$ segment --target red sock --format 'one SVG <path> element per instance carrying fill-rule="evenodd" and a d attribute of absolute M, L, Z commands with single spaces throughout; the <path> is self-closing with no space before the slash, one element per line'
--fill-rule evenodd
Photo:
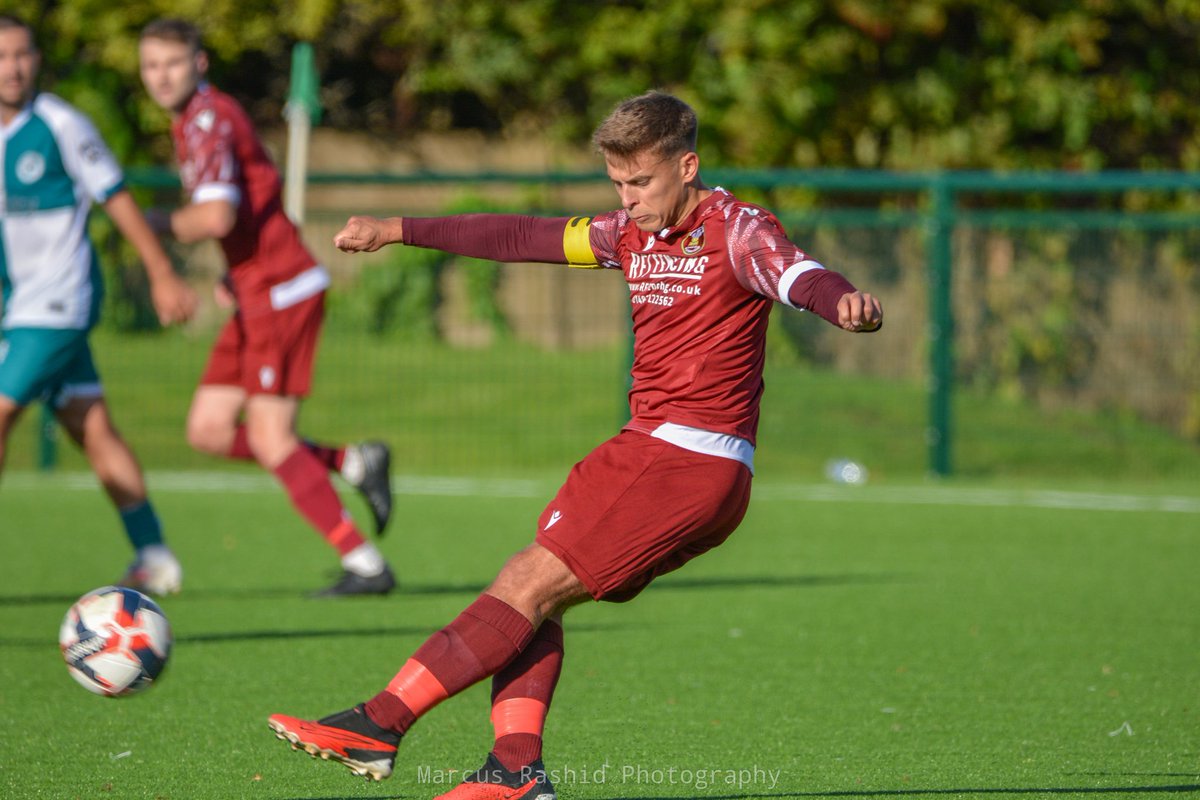
<path fill-rule="evenodd" d="M 532 626 L 524 616 L 506 603 L 484 593 L 447 626 L 433 635 L 414 653 L 384 690 L 366 704 L 366 713 L 376 724 L 402 734 L 422 715 L 442 701 L 503 668 L 528 645 L 534 634 Z"/>
<path fill-rule="evenodd" d="M 239 424 L 235 429 L 233 441 L 227 457 L 231 459 L 240 460 L 256 460 L 252 451 L 249 445 L 248 435 L 244 424 Z"/>
<path fill-rule="evenodd" d="M 272 471 L 283 484 L 296 508 L 309 523 L 343 556 L 366 541 L 354 525 L 333 488 L 324 466 L 305 447 L 299 446 Z"/>
<path fill-rule="evenodd" d="M 542 735 L 546 716 L 561 670 L 564 652 L 562 627 L 554 621 L 546 620 L 539 628 L 530 644 L 511 662 L 493 677 L 491 717 L 495 733 L 493 752 L 507 770 L 516 772 L 542 756 Z"/>
<path fill-rule="evenodd" d="M 302 440 L 303 444 L 325 467 L 329 472 L 339 472 L 344 462 L 345 452 L 345 447 L 333 447 L 306 440 Z"/>
<path fill-rule="evenodd" d="M 328 471 L 339 472 L 344 462 L 345 447 L 331 447 L 306 440 L 302 440 L 303 445 Z M 248 436 L 245 424 L 239 424 L 235 429 L 233 441 L 227 457 L 236 460 L 256 460 L 249 444 Z"/>

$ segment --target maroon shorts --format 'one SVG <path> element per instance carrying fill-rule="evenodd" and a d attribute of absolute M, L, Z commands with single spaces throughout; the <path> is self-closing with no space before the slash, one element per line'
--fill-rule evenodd
<path fill-rule="evenodd" d="M 260 394 L 303 398 L 309 393 L 316 349 L 324 313 L 324 294 L 320 293 L 287 308 L 248 318 L 238 312 L 223 326 L 213 347 L 208 363 L 200 380 L 201 385 L 230 385 L 242 387 L 249 395 Z"/>
<path fill-rule="evenodd" d="M 573 468 L 563 486 L 539 518 L 536 541 L 559 557 L 586 586 L 594 598 L 618 602 L 632 599 L 656 577 L 676 569 L 693 558 L 722 543 L 743 519 L 750 497 L 751 473 L 741 462 L 689 451 L 642 433 L 625 431 L 601 445 Z"/>

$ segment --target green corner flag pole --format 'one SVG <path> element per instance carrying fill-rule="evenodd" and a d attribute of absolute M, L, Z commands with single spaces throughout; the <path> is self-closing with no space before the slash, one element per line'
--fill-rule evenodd
<path fill-rule="evenodd" d="M 285 213 L 297 224 L 302 223 L 304 218 L 304 197 L 311 126 L 320 120 L 319 85 L 312 46 L 306 42 L 300 42 L 293 47 L 290 88 L 288 100 L 283 113 L 288 125 L 288 136 L 284 198 Z"/>

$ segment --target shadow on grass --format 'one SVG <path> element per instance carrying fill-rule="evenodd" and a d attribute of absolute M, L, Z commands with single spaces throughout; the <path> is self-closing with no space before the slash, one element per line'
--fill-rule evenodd
<path fill-rule="evenodd" d="M 816 588 L 832 586 L 866 585 L 899 583 L 913 580 L 912 576 L 889 574 L 845 574 L 841 575 L 761 575 L 689 577 L 665 577 L 652 584 L 646 591 L 732 589 L 755 588 Z"/>
<path fill-rule="evenodd" d="M 1200 784 L 1106 787 L 1033 787 L 999 788 L 906 789 L 890 790 L 846 790 L 817 792 L 746 793 L 742 794 L 704 795 L 704 800 L 767 800 L 771 798 L 846 798 L 948 796 L 968 798 L 978 796 L 1069 795 L 1134 795 L 1170 793 L 1200 793 Z M 666 797 L 631 797 L 617 796 L 607 800 L 678 800 L 678 796 Z"/>
<path fill-rule="evenodd" d="M 426 637 L 437 629 L 431 626 L 394 626 L 388 627 L 322 629 L 223 631 L 177 635 L 174 640 L 174 645 L 219 644 L 230 642 L 310 639 L 329 639 L 363 637 L 413 636 Z M 0 637 L 0 647 L 40 648 L 57 646 L 57 641 L 50 638 Z M 572 632 L 594 632 L 627 629 L 627 626 L 588 623 L 572 626 Z"/>
<path fill-rule="evenodd" d="M 816 588 L 834 586 L 885 584 L 912 580 L 911 576 L 883 574 L 848 574 L 844 575 L 760 575 L 689 577 L 664 577 L 652 584 L 648 592 L 754 588 Z M 273 587 L 267 588 L 233 587 L 188 589 L 180 596 L 167 598 L 163 603 L 171 605 L 193 601 L 232 600 L 309 599 L 305 596 L 318 587 Z M 388 597 L 370 597 L 315 601 L 345 603 L 394 601 L 414 596 L 462 595 L 475 596 L 482 592 L 488 583 L 402 584 L 396 592 Z M 80 594 L 51 593 L 20 595 L 0 595 L 0 608 L 11 606 L 59 605 L 65 608 L 79 599 Z"/>

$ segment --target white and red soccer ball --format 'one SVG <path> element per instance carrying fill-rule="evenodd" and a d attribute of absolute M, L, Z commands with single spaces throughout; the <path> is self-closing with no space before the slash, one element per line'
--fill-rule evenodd
<path fill-rule="evenodd" d="M 59 641 L 61 651 L 71 676 L 85 688 L 96 694 L 113 697 L 132 694 L 144 690 L 160 675 L 169 657 L 173 638 L 166 616 L 150 598 L 132 589 L 107 585 L 83 595 L 68 611 L 60 628 Z"/>

